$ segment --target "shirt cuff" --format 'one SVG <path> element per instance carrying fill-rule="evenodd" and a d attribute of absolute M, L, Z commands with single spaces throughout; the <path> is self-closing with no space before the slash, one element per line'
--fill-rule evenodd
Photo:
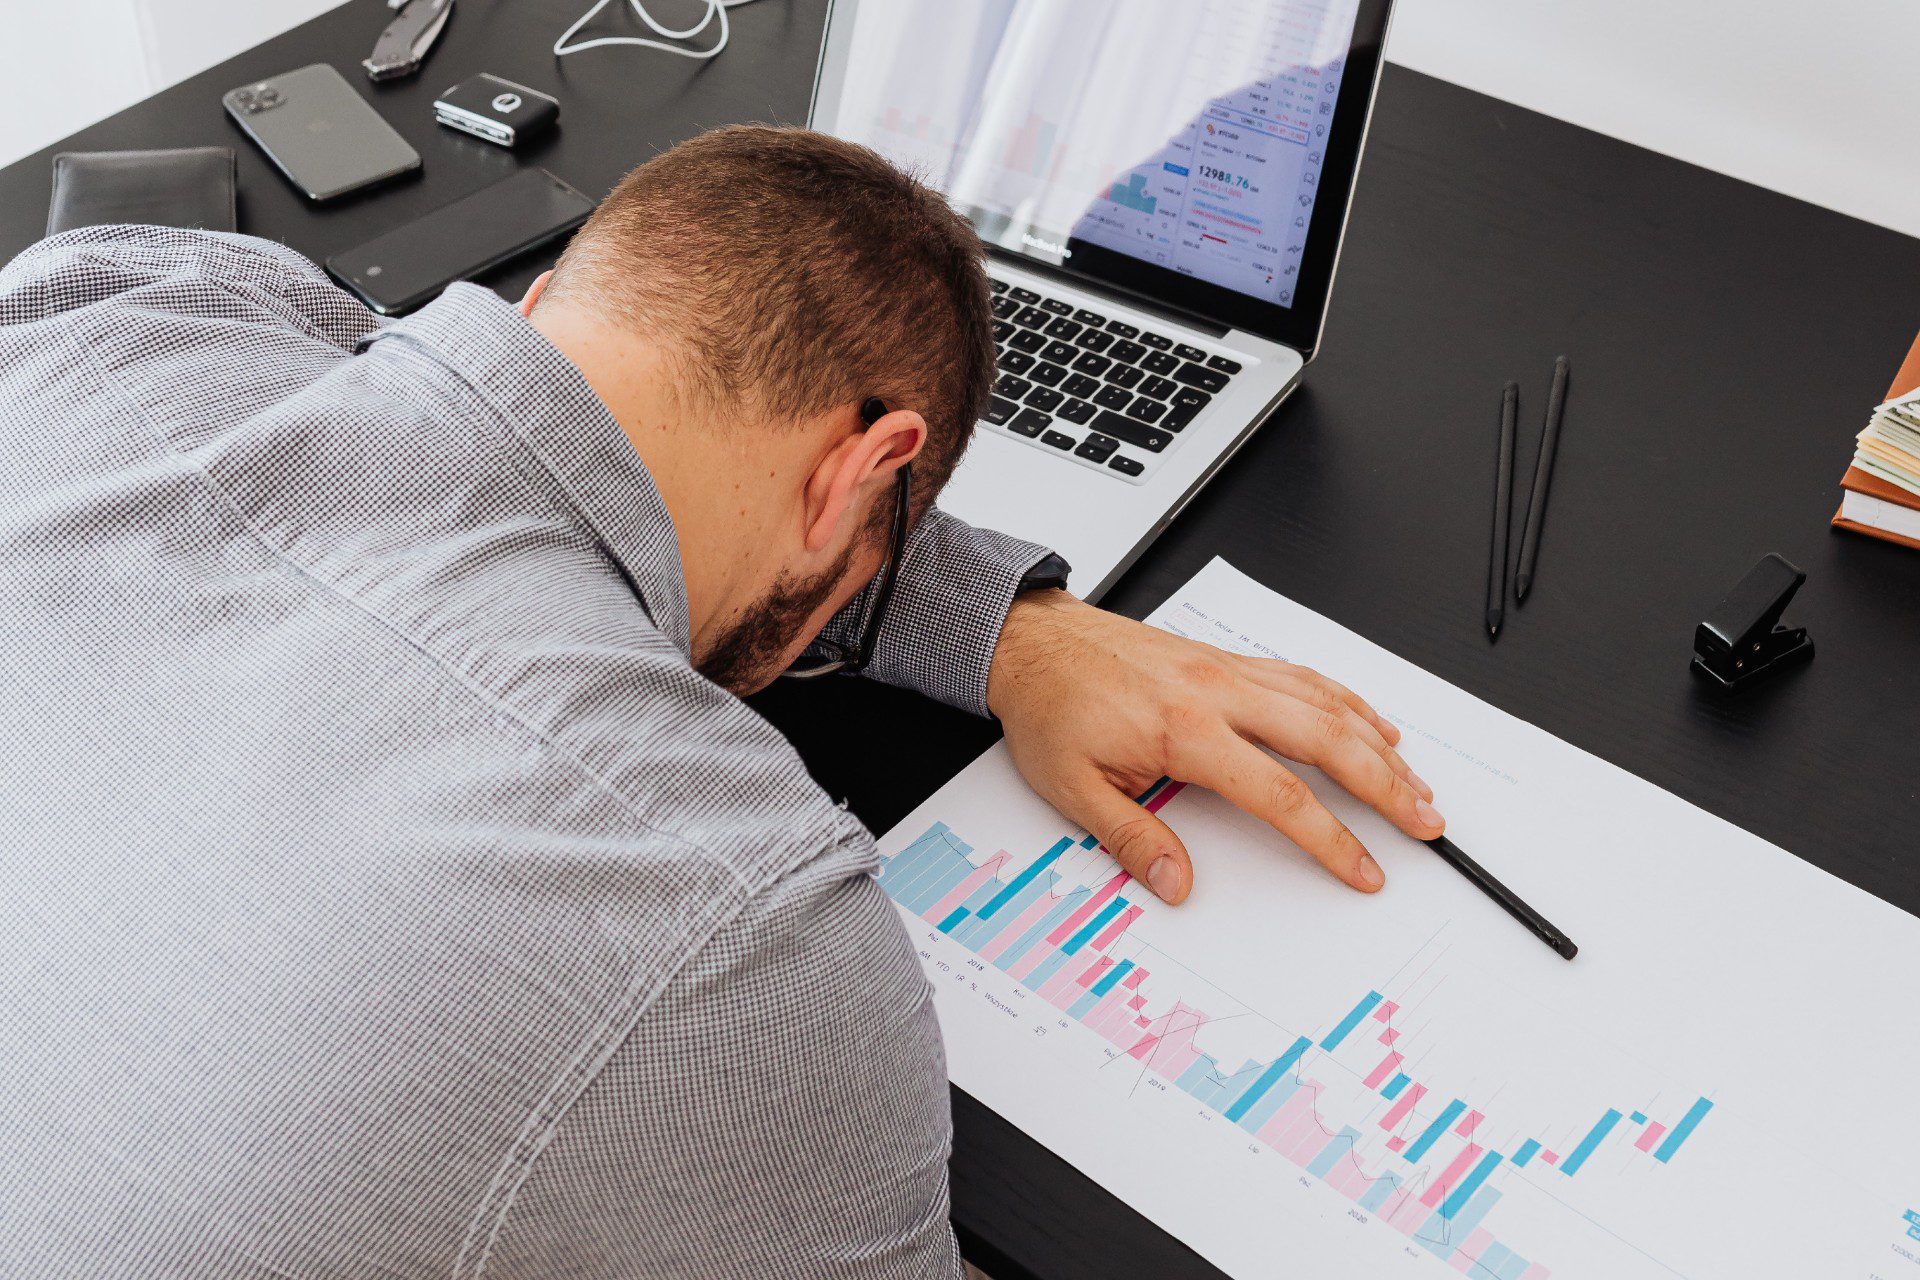
<path fill-rule="evenodd" d="M 1011 603 L 1028 571 L 1050 554 L 1048 548 L 971 526 L 936 509 L 929 511 L 909 536 L 888 611 L 865 674 L 886 683 L 907 688 L 983 717 L 989 715 L 985 692 L 992 658 Z M 824 629 L 827 636 L 844 640 L 861 615 L 868 591 L 864 591 Z"/>

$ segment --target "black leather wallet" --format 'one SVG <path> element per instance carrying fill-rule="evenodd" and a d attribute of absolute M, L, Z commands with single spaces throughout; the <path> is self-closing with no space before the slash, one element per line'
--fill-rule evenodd
<path fill-rule="evenodd" d="M 48 235 L 77 227 L 118 223 L 137 223 L 232 232 L 237 229 L 235 159 L 233 151 L 222 146 L 167 150 L 60 153 L 54 157 L 52 192 L 47 228 Z"/>

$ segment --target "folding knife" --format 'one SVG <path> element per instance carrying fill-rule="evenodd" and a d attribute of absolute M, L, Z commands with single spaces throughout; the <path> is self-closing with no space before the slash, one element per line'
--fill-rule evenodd
<path fill-rule="evenodd" d="M 362 64 L 372 80 L 379 81 L 401 77 L 417 71 L 449 19 L 453 0 L 403 0 L 397 5 L 393 5 L 398 9 L 398 14 L 379 36 L 371 54 Z"/>

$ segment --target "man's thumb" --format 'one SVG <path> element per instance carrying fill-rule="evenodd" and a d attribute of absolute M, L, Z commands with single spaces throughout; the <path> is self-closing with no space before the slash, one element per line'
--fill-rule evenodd
<path fill-rule="evenodd" d="M 1077 797 L 1077 817 L 1129 874 L 1164 901 L 1175 905 L 1186 897 L 1193 879 L 1189 854 L 1173 831 L 1154 814 L 1149 813 L 1130 797 L 1102 780 Z"/>

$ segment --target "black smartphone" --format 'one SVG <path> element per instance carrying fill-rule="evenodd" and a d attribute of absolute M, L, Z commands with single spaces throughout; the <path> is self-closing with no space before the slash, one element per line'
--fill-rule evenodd
<path fill-rule="evenodd" d="M 468 279 L 578 227 L 594 211 L 594 201 L 541 168 L 528 168 L 358 247 L 329 257 L 324 265 L 332 275 L 380 315 L 399 315 L 425 304 L 456 280 Z"/>
<path fill-rule="evenodd" d="M 420 156 L 332 66 L 315 64 L 232 90 L 223 96 L 223 103 L 230 116 L 283 174 L 312 201 L 324 201 L 421 167 Z"/>

